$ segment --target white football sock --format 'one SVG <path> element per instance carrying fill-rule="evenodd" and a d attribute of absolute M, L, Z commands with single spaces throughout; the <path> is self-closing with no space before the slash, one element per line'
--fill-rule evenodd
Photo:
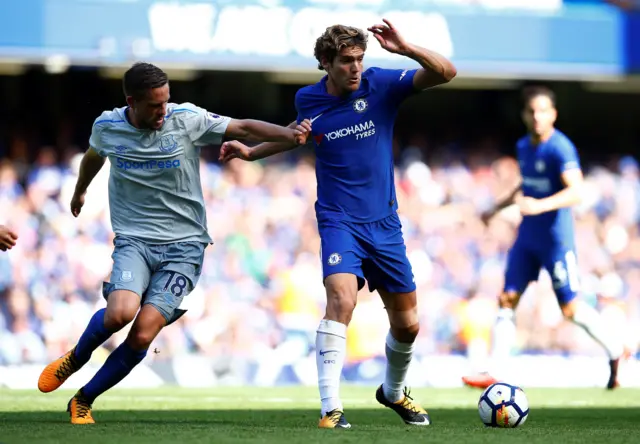
<path fill-rule="evenodd" d="M 321 401 L 321 414 L 323 417 L 326 413 L 335 409 L 344 410 L 339 395 L 339 386 L 345 358 L 346 346 L 346 325 L 335 321 L 322 319 L 318 328 L 316 339 L 316 359 L 318 375 L 318 383 Z"/>
<path fill-rule="evenodd" d="M 517 332 L 515 322 L 514 310 L 509 308 L 502 308 L 499 310 L 494 329 L 493 334 L 492 357 L 499 359 L 504 359 L 509 357 L 515 347 L 517 340 L 516 336 Z"/>
<path fill-rule="evenodd" d="M 491 361 L 486 370 L 493 377 L 499 379 L 504 379 L 510 377 L 510 373 L 509 369 L 510 363 L 510 359 L 517 342 L 517 333 L 514 310 L 510 308 L 499 309 L 493 331 Z"/>
<path fill-rule="evenodd" d="M 392 335 L 390 330 L 386 338 L 386 342 L 385 351 L 387 360 L 385 380 L 383 384 L 383 390 L 385 398 L 389 401 L 394 402 L 400 401 L 404 396 L 403 391 L 403 387 L 408 369 L 411 361 L 413 349 L 413 343 L 404 343 L 398 342 Z"/>
<path fill-rule="evenodd" d="M 618 359 L 622 356 L 624 349 L 624 344 L 613 333 L 608 331 L 602 324 L 600 314 L 593 308 L 584 302 L 580 301 L 576 303 L 574 315 L 572 321 L 577 325 L 581 327 L 597 342 L 603 347 L 608 355 L 610 360 Z"/>

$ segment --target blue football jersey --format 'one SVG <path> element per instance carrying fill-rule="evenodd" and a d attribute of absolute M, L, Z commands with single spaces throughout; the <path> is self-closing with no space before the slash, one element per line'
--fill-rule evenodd
<path fill-rule="evenodd" d="M 548 197 L 562 190 L 564 186 L 561 176 L 564 171 L 580 168 L 580 163 L 576 148 L 566 135 L 556 129 L 550 138 L 536 146 L 532 144 L 529 136 L 522 137 L 517 144 L 517 153 L 522 179 L 522 190 L 524 195 L 538 199 Z M 562 208 L 557 210 L 544 213 L 537 215 L 524 217 L 519 230 L 519 237 L 523 240 L 542 247 L 547 242 L 560 243 L 570 248 L 574 246 L 574 234 L 572 208 Z"/>
<path fill-rule="evenodd" d="M 363 73 L 359 89 L 342 98 L 328 94 L 326 88 L 326 76 L 318 83 L 300 89 L 296 94 L 295 103 L 299 122 L 306 118 L 312 121 L 312 136 L 316 151 L 317 198 L 316 213 L 318 221 L 327 220 L 341 220 L 364 223 L 383 219 L 397 211 L 392 144 L 394 124 L 398 108 L 404 99 L 416 92 L 412 82 L 416 70 L 394 70 L 371 68 Z"/>

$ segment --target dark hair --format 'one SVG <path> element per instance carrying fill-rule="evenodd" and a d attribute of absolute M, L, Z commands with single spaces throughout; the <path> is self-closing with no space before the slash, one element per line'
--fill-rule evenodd
<path fill-rule="evenodd" d="M 139 100 L 143 98 L 148 90 L 161 87 L 168 83 L 168 77 L 164 71 L 152 64 L 139 62 L 135 64 L 125 72 L 123 79 L 123 89 L 125 96 L 132 96 L 135 100 Z"/>
<path fill-rule="evenodd" d="M 366 52 L 368 36 L 361 29 L 342 25 L 334 25 L 327 28 L 323 34 L 316 41 L 314 51 L 314 55 L 318 62 L 318 69 L 323 70 L 322 61 L 323 58 L 331 63 L 341 50 L 346 47 L 358 46 Z"/>
<path fill-rule="evenodd" d="M 532 99 L 539 96 L 548 97 L 554 107 L 556 106 L 556 97 L 554 92 L 549 88 L 545 86 L 537 85 L 531 85 L 533 86 L 528 86 L 523 89 L 522 94 L 523 102 L 526 107 Z"/>

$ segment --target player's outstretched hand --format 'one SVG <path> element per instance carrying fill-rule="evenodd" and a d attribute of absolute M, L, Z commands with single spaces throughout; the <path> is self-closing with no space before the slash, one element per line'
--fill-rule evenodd
<path fill-rule="evenodd" d="M 17 234 L 7 227 L 3 225 L 0 225 L 0 251 L 6 251 L 10 249 L 16 245 L 16 241 L 18 237 Z"/>
<path fill-rule="evenodd" d="M 407 43 L 397 30 L 387 19 L 383 19 L 384 24 L 377 24 L 367 28 L 374 36 L 378 41 L 382 47 L 384 49 L 392 53 L 403 54 L 407 51 L 409 45 Z"/>
<path fill-rule="evenodd" d="M 251 148 L 240 142 L 235 140 L 231 141 L 227 141 L 222 144 L 219 157 L 219 161 L 226 163 L 231 160 L 236 158 L 247 161 L 251 160 L 250 155 Z"/>
<path fill-rule="evenodd" d="M 72 197 L 70 205 L 71 213 L 72 213 L 74 217 L 78 217 L 84 204 L 85 200 L 85 194 L 77 195 L 79 194 L 74 193 L 73 197 Z"/>
<path fill-rule="evenodd" d="M 518 205 L 521 215 L 526 216 L 538 215 L 545 212 L 539 199 L 532 198 L 519 195 L 514 202 Z"/>
<path fill-rule="evenodd" d="M 312 128 L 310 119 L 306 119 L 299 123 L 294 130 L 295 134 L 295 143 L 300 146 L 306 144 Z"/>

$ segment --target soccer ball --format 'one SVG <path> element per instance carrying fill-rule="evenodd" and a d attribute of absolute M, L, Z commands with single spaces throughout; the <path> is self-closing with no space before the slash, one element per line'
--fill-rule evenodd
<path fill-rule="evenodd" d="M 478 409 L 480 418 L 485 425 L 491 427 L 513 428 L 521 426 L 527 419 L 529 412 L 529 407 L 528 400 L 522 388 L 501 382 L 489 386 L 482 394 L 478 403 Z"/>

